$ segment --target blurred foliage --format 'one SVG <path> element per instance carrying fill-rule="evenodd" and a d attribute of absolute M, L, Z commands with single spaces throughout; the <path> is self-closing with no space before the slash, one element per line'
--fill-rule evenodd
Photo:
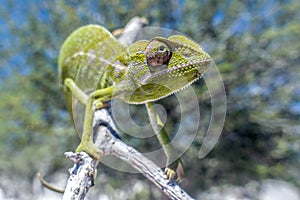
<path fill-rule="evenodd" d="M 104 26 L 111 30 L 122 28 L 133 16 L 142 16 L 149 20 L 149 26 L 156 26 L 174 29 L 186 34 L 198 41 L 212 56 L 222 74 L 227 94 L 227 116 L 222 136 L 214 150 L 204 159 L 198 159 L 198 154 L 203 138 L 200 134 L 183 157 L 185 161 L 187 179 L 181 184 L 193 195 L 213 185 L 226 184 L 243 185 L 250 181 L 274 178 L 288 181 L 300 187 L 300 175 L 298 170 L 300 166 L 300 129 L 299 125 L 300 105 L 300 70 L 299 66 L 300 60 L 300 12 L 300 2 L 296 0 L 284 1 L 267 0 L 261 1 L 200 1 L 169 0 L 159 1 L 123 1 L 119 0 L 83 1 L 78 0 L 45 2 L 36 0 L 19 3 L 12 1 L 4 1 L 0 11 L 1 36 L 0 53 L 0 89 L 1 93 L 0 100 L 0 137 L 2 142 L 0 146 L 0 175 L 9 173 L 31 180 L 39 168 L 49 173 L 59 170 L 64 170 L 71 165 L 63 159 L 63 152 L 74 149 L 79 142 L 69 118 L 57 78 L 57 59 L 60 47 L 65 38 L 76 28 L 89 23 L 96 23 Z M 97 184 L 109 183 L 116 189 L 128 184 L 134 185 L 126 180 L 144 179 L 139 176 L 117 172 L 101 165 L 101 172 L 108 174 L 106 179 Z M 204 124 L 210 120 L 210 102 L 202 80 L 195 84 L 194 88 L 198 95 L 201 108 L 201 118 Z M 176 112 L 178 102 L 172 96 L 159 102 L 165 105 L 168 115 L 167 127 L 170 132 L 174 132 L 179 122 Z M 139 141 L 126 136 L 126 141 L 143 151 L 149 148 L 156 148 L 157 142 L 154 138 Z M 142 192 L 138 195 L 149 195 L 149 199 L 154 196 L 153 189 L 147 188 L 153 192 Z M 137 119 L 145 113 L 135 113 Z M 204 128 L 200 128 L 200 132 L 205 132 Z M 114 192 L 108 188 L 105 192 Z"/>

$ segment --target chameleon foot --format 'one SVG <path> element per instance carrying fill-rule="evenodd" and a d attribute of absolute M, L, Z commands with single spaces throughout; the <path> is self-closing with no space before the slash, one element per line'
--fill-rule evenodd
<path fill-rule="evenodd" d="M 183 166 L 181 160 L 177 161 L 174 161 L 176 162 L 170 165 L 171 166 L 166 167 L 164 171 L 167 176 L 167 177 L 169 180 L 174 179 L 177 175 L 176 182 L 180 183 L 183 180 L 184 176 L 184 171 Z"/>
<path fill-rule="evenodd" d="M 90 143 L 90 142 L 86 144 L 81 142 L 78 147 L 77 146 L 76 152 L 84 151 L 85 152 L 90 156 L 97 160 L 100 160 L 101 156 L 101 150 L 100 150 L 96 147 L 94 143 Z"/>
<path fill-rule="evenodd" d="M 176 174 L 176 172 L 175 171 L 168 167 L 166 167 L 164 171 L 164 173 L 168 176 L 166 177 L 170 180 L 174 178 Z"/>
<path fill-rule="evenodd" d="M 102 102 L 101 100 L 95 100 L 93 104 L 94 109 L 96 110 L 102 108 L 106 108 L 110 107 L 110 103 L 106 102 Z"/>

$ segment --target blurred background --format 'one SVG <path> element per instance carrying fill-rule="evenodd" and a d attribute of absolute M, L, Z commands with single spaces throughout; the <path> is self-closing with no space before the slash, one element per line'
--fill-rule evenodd
<path fill-rule="evenodd" d="M 92 23 L 103 25 L 110 31 L 124 27 L 133 16 L 145 17 L 148 21 L 148 26 L 162 27 L 177 30 L 198 41 L 214 60 L 222 76 L 227 94 L 227 114 L 223 132 L 215 148 L 203 159 L 198 159 L 198 152 L 203 140 L 201 132 L 195 139 L 192 145 L 183 156 L 186 177 L 180 185 L 196 199 L 280 199 L 299 200 L 300 178 L 300 51 L 300 0 L 290 0 L 237 1 L 229 0 L 222 1 L 195 0 L 131 1 L 123 0 L 81 1 L 77 0 L 63 1 L 58 0 L 48 1 L 29 0 L 19 1 L 0 0 L 0 140 L 0 199 L 60 199 L 61 196 L 42 188 L 36 177 L 37 172 L 41 172 L 47 180 L 62 188 L 68 176 L 67 169 L 73 165 L 63 157 L 63 152 L 75 150 L 79 140 L 66 109 L 65 101 L 58 82 L 57 60 L 60 47 L 67 36 L 75 29 L 81 26 Z M 141 175 L 121 172 L 100 164 L 95 187 L 89 193 L 89 199 L 165 199 L 161 192 Z M 210 119 L 210 102 L 203 79 L 192 86 L 198 95 L 201 109 L 201 118 L 204 122 Z M 169 132 L 174 132 L 179 122 L 175 110 L 178 102 L 172 96 L 160 102 L 166 106 L 168 115 L 167 128 Z M 141 140 L 124 136 L 125 142 L 142 151 L 159 145 L 155 139 Z M 138 106 L 131 109 L 138 120 L 145 115 L 144 108 Z"/>

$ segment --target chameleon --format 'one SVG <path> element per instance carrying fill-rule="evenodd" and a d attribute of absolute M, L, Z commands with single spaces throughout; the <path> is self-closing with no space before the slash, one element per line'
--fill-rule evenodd
<path fill-rule="evenodd" d="M 151 107 L 153 102 L 163 98 L 183 89 L 202 77 L 207 70 L 212 61 L 211 57 L 202 49 L 200 45 L 185 36 L 179 35 L 173 35 L 167 38 L 161 37 L 155 37 L 150 40 L 139 40 L 130 45 L 123 45 L 105 28 L 99 25 L 90 24 L 79 28 L 70 34 L 62 45 L 59 55 L 58 61 L 60 82 L 66 97 L 68 109 L 74 121 L 74 114 L 72 110 L 72 99 L 74 98 L 79 102 L 85 106 L 85 113 L 81 141 L 75 152 L 84 151 L 98 161 L 101 157 L 101 153 L 97 147 L 93 144 L 93 133 L 92 124 L 94 111 L 107 106 L 106 102 L 114 99 L 118 99 L 130 104 L 145 104 L 150 115 L 155 115 L 154 111 Z M 170 140 L 159 117 L 156 117 L 157 121 L 153 124 L 162 128 L 161 131 L 157 136 L 169 159 L 173 151 L 166 149 Z M 171 179 L 174 175 L 181 162 L 176 162 L 175 166 L 167 162 L 166 173 Z"/>

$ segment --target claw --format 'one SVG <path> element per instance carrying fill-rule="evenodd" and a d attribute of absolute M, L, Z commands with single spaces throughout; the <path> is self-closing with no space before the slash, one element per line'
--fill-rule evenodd
<path fill-rule="evenodd" d="M 93 104 L 94 109 L 97 110 L 103 108 L 107 108 L 111 105 L 110 104 L 109 102 L 103 102 L 100 100 L 95 100 Z"/>
<path fill-rule="evenodd" d="M 94 143 L 83 144 L 82 141 L 77 148 L 76 151 L 77 152 L 83 151 L 85 152 L 90 156 L 97 160 L 100 160 L 101 156 L 101 152 L 94 144 Z"/>
<path fill-rule="evenodd" d="M 164 172 L 167 176 L 168 180 L 170 180 L 174 178 L 176 174 L 176 172 L 170 168 L 168 167 L 166 167 L 164 171 Z"/>
<path fill-rule="evenodd" d="M 169 166 L 165 168 L 164 172 L 169 180 L 174 179 L 176 177 L 177 177 L 175 181 L 178 183 L 179 183 L 183 180 L 184 176 L 184 171 L 183 167 L 182 162 L 180 159 L 179 161 L 177 161 Z M 174 170 L 175 168 L 176 170 L 176 171 Z"/>

